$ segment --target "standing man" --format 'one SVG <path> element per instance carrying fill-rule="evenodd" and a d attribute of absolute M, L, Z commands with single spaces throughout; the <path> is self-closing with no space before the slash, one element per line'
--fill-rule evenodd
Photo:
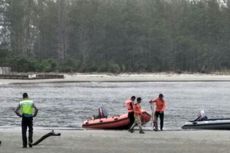
<path fill-rule="evenodd" d="M 142 134 L 144 134 L 144 131 L 142 129 L 141 117 L 142 113 L 141 107 L 140 102 L 141 104 L 141 97 L 139 97 L 137 98 L 137 102 L 138 103 L 134 104 L 134 113 L 135 121 L 129 130 L 129 132 L 133 133 L 134 132 L 134 128 L 137 124 L 139 128 L 139 133 Z"/>
<path fill-rule="evenodd" d="M 27 126 L 29 129 L 29 138 L 28 136 L 29 143 L 29 147 L 32 147 L 33 139 L 33 117 L 37 117 L 36 116 L 38 112 L 38 110 L 37 108 L 31 99 L 30 100 L 27 93 L 23 93 L 23 98 L 20 102 L 18 106 L 15 111 L 16 114 L 20 117 L 22 117 L 21 128 L 22 128 L 22 132 L 23 148 L 27 148 Z"/>
<path fill-rule="evenodd" d="M 154 100 L 152 100 L 148 101 L 152 104 L 155 104 L 155 111 L 154 115 L 155 117 L 155 121 L 154 125 L 155 127 L 155 131 L 158 131 L 158 117 L 160 117 L 160 128 L 161 132 L 163 130 L 164 120 L 164 112 L 166 107 L 166 103 L 163 98 L 164 97 L 163 94 L 159 94 L 158 98 Z"/>
<path fill-rule="evenodd" d="M 128 116 L 130 123 L 129 125 L 132 126 L 132 124 L 133 124 L 135 119 L 134 118 L 134 109 L 133 111 L 134 102 L 136 98 L 137 97 L 133 96 L 131 98 L 125 101 L 125 107 L 127 108 L 128 112 Z"/>

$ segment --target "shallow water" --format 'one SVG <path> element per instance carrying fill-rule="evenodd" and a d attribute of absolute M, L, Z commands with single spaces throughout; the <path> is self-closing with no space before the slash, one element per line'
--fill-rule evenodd
<path fill-rule="evenodd" d="M 209 118 L 216 117 L 230 117 L 230 82 L 135 82 L 88 82 L 86 83 L 52 83 L 30 84 L 20 84 L 0 85 L 0 105 L 0 127 L 7 126 L 20 126 L 20 118 L 17 117 L 11 109 L 17 106 L 23 92 L 28 92 L 29 96 L 33 99 L 36 105 L 39 109 L 39 114 L 34 120 L 34 126 L 41 127 L 65 127 L 80 128 L 83 121 L 94 114 L 96 114 L 96 109 L 103 104 L 107 109 L 110 115 L 126 113 L 126 110 L 123 106 L 124 101 L 129 97 L 133 95 L 137 96 L 141 96 L 143 100 L 142 107 L 149 112 L 151 111 L 148 101 L 153 98 L 157 97 L 159 93 L 163 93 L 167 102 L 167 109 L 165 113 L 165 129 L 178 129 L 183 125 L 185 121 L 190 120 L 195 118 L 200 109 L 204 109 Z M 145 126 L 149 127 L 150 123 Z"/>

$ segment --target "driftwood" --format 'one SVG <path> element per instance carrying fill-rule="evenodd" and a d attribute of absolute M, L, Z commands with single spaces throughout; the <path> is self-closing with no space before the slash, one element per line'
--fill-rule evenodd
<path fill-rule="evenodd" d="M 55 133 L 53 129 L 52 131 L 46 134 L 39 139 L 31 145 L 33 146 L 38 145 L 38 144 L 47 138 L 51 136 L 61 136 L 61 133 Z"/>

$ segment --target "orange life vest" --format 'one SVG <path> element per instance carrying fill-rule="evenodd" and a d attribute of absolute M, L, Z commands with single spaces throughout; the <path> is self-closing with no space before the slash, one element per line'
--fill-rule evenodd
<path fill-rule="evenodd" d="M 158 98 L 152 102 L 155 102 L 156 108 L 156 112 L 164 112 L 165 110 L 166 105 L 164 100 L 159 98 Z"/>
<path fill-rule="evenodd" d="M 137 104 L 134 104 L 134 114 L 137 115 L 141 115 L 142 113 L 141 109 L 141 105 L 139 103 L 135 103 Z"/>
<path fill-rule="evenodd" d="M 133 112 L 133 106 L 134 104 L 132 100 L 129 99 L 125 101 L 125 105 L 128 111 L 129 112 Z"/>

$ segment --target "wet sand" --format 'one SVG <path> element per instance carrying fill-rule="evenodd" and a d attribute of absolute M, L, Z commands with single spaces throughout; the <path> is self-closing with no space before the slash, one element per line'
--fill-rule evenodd
<path fill-rule="evenodd" d="M 83 73 L 75 73 L 73 74 L 64 74 L 64 79 L 50 79 L 30 80 L 25 80 L 5 79 L 0 79 L 0 84 L 21 83 L 37 83 L 58 82 L 154 82 L 183 81 L 230 81 L 230 75 L 222 74 L 201 74 L 197 73 L 193 74 L 185 74 L 165 73 L 144 73 L 138 74 L 130 73 L 132 74 L 127 73 L 121 74 L 117 74 L 95 73 L 89 73 L 91 74 Z"/>
<path fill-rule="evenodd" d="M 137 130 L 132 134 L 126 131 L 114 131 L 92 130 L 56 130 L 56 132 L 60 132 L 63 134 L 59 137 L 50 137 L 45 140 L 38 145 L 31 148 L 25 149 L 21 148 L 21 139 L 20 128 L 13 129 L 0 129 L 0 137 L 2 144 L 0 147 L 0 153 L 23 153 L 27 152 L 34 153 L 200 153 L 225 153 L 229 152 L 230 135 L 230 131 L 210 131 L 206 130 L 194 131 L 165 131 L 159 132 L 149 131 L 145 131 L 145 134 L 139 134 Z M 49 131 L 35 128 L 34 140 L 38 139 L 41 136 Z"/>

